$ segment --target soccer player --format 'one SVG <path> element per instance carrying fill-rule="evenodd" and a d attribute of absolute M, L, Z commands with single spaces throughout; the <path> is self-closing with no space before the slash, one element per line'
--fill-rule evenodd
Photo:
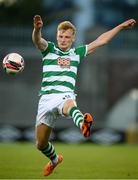
<path fill-rule="evenodd" d="M 41 51 L 43 64 L 42 81 L 40 93 L 40 98 L 38 106 L 38 110 L 36 120 L 36 146 L 44 155 L 50 159 L 50 161 L 44 168 L 43 175 L 47 176 L 52 173 L 54 169 L 63 159 L 62 155 L 57 155 L 54 147 L 49 140 L 50 135 L 53 128 L 56 120 L 59 116 L 72 117 L 73 121 L 77 127 L 81 129 L 82 135 L 86 138 L 90 136 L 92 128 L 93 122 L 92 116 L 88 113 L 82 114 L 77 105 L 75 96 L 74 92 L 76 79 L 77 75 L 77 70 L 79 65 L 85 56 L 93 53 L 97 48 L 106 44 L 118 33 L 122 30 L 133 26 L 137 22 L 133 19 L 130 19 L 120 24 L 114 28 L 106 32 L 101 35 L 94 41 L 89 43 L 90 44 L 80 46 L 72 49 L 72 45 L 75 40 L 76 30 L 75 26 L 71 22 L 67 21 L 62 22 L 58 25 L 57 30 L 56 39 L 57 37 L 57 44 L 52 42 L 48 41 L 42 37 L 41 31 L 43 26 L 43 21 L 39 15 L 35 15 L 33 21 L 34 19 L 34 28 L 32 34 L 32 38 L 33 42 L 37 48 Z"/>

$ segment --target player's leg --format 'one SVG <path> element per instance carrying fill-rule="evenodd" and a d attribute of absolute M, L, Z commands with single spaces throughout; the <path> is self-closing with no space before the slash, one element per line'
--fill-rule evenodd
<path fill-rule="evenodd" d="M 88 113 L 87 113 L 83 115 L 79 109 L 78 108 L 75 101 L 71 99 L 68 99 L 64 104 L 63 109 L 63 113 L 68 116 L 69 114 L 72 117 L 74 122 L 76 126 L 80 128 L 82 130 L 82 134 L 86 137 L 89 137 L 92 129 L 93 120 L 91 115 Z"/>
<path fill-rule="evenodd" d="M 43 174 L 46 176 L 47 176 L 52 173 L 54 169 L 57 165 L 57 164 L 61 162 L 63 158 L 61 155 L 58 155 L 56 154 L 54 146 L 49 142 L 49 138 L 52 130 L 53 129 L 45 124 L 40 124 L 40 125 L 36 127 L 36 143 L 37 149 L 41 151 L 44 155 L 50 159 L 50 162 L 45 166 Z"/>
<path fill-rule="evenodd" d="M 78 110 L 77 105 L 75 101 L 71 99 L 67 99 L 69 100 L 66 100 L 65 104 L 64 102 L 63 112 L 66 116 L 70 115 L 73 119 L 73 121 L 77 127 L 79 127 L 81 129 L 83 119 L 83 115 L 79 109 Z"/>
<path fill-rule="evenodd" d="M 59 103 L 59 97 L 56 95 L 43 95 L 42 97 L 41 95 L 38 105 L 38 109 L 36 119 L 36 145 L 39 150 L 47 157 L 50 159 L 50 162 L 45 166 L 43 174 L 46 176 L 52 173 L 55 167 L 62 161 L 63 157 L 60 155 L 58 155 L 56 154 L 54 146 L 49 142 L 49 139 L 51 132 L 55 125 L 55 122 L 57 118 L 59 115 L 57 106 Z"/>
<path fill-rule="evenodd" d="M 39 150 L 47 157 L 52 161 L 56 161 L 57 157 L 54 146 L 49 142 L 49 138 L 52 130 L 53 129 L 45 124 L 41 124 L 37 126 L 36 129 L 36 146 L 38 150 Z"/>

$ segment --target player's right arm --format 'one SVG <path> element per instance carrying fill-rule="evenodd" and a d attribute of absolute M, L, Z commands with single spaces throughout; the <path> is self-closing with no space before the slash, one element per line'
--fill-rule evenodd
<path fill-rule="evenodd" d="M 32 34 L 32 40 L 35 45 L 38 49 L 42 51 L 46 49 L 48 46 L 48 42 L 44 39 L 42 37 L 41 30 L 43 26 L 43 22 L 41 18 L 41 16 L 37 15 L 35 15 L 33 19 L 34 24 L 34 28 Z"/>

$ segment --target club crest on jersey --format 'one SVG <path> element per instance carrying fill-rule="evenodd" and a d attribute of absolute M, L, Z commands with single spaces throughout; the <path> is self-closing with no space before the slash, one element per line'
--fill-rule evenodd
<path fill-rule="evenodd" d="M 58 62 L 58 66 L 59 64 L 61 68 L 70 68 L 70 59 L 68 58 L 59 57 L 57 60 Z"/>

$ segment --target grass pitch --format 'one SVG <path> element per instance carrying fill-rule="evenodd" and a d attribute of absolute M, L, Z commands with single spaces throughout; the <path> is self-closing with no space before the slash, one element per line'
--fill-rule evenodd
<path fill-rule="evenodd" d="M 36 150 L 34 144 L 30 143 L 18 143 L 8 144 L 0 143 L 0 178 L 3 179 L 134 179 L 138 178 L 138 145 L 117 145 L 107 146 L 103 145 L 83 144 L 64 144 L 56 143 L 54 144 L 57 152 L 62 153 L 64 158 L 63 163 L 58 166 L 51 175 L 47 177 L 43 177 L 42 172 L 43 167 L 49 160 L 43 156 L 40 152 Z"/>

